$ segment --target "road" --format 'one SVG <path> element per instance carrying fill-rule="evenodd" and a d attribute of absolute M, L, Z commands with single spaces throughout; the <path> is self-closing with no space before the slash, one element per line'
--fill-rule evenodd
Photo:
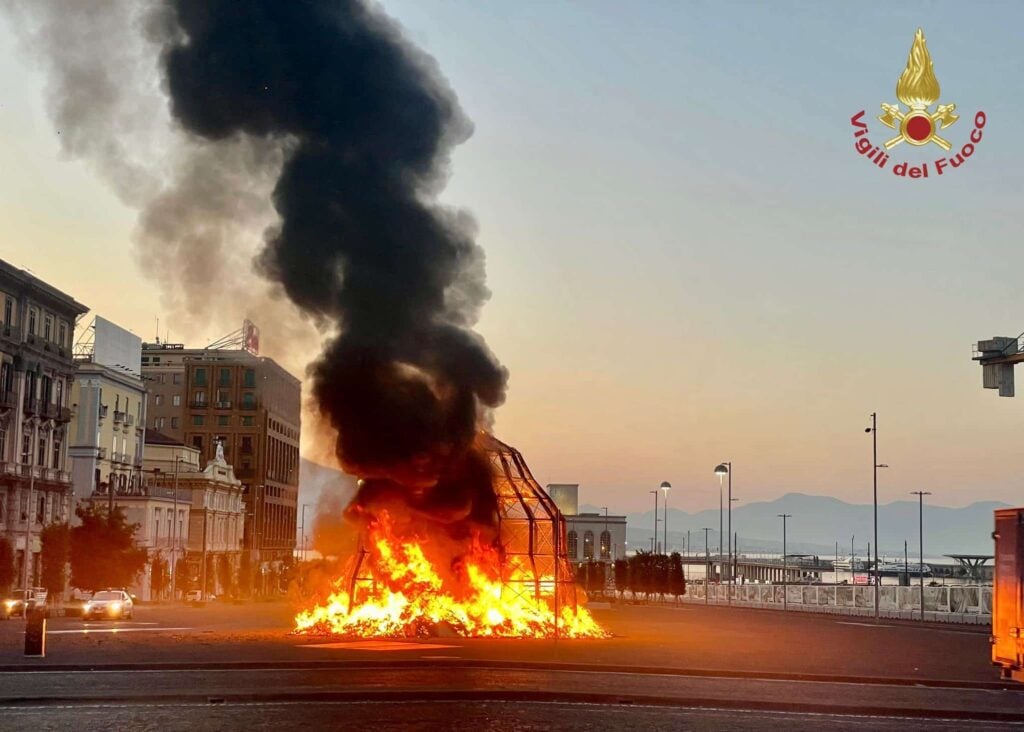
<path fill-rule="evenodd" d="M 900 727 L 1024 729 L 1024 689 L 1001 683 L 988 661 L 988 635 L 984 630 L 890 622 L 876 624 L 848 618 L 729 608 L 615 606 L 593 612 L 615 637 L 599 641 L 529 641 L 438 638 L 382 642 L 290 636 L 291 609 L 285 604 L 211 605 L 206 607 L 140 606 L 131 622 L 89 622 L 64 617 L 50 620 L 45 660 L 22 657 L 21 621 L 0 624 L 0 728 L 48 729 L 68 726 L 212 729 L 244 725 L 256 729 L 335 724 L 374 725 L 389 729 L 610 729 L 762 729 L 773 721 L 793 729 L 818 729 L 846 721 L 866 730 Z"/>

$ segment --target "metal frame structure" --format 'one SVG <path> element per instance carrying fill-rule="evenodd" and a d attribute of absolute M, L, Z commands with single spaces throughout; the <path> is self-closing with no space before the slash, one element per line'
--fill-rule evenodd
<path fill-rule="evenodd" d="M 559 619 L 564 608 L 578 609 L 575 577 L 566 553 L 567 523 L 554 502 L 535 479 L 519 451 L 482 431 L 477 437 L 475 447 L 488 458 L 498 510 L 497 520 L 502 559 L 501 572 L 503 591 L 534 599 L 551 599 L 555 617 Z M 350 605 L 359 605 L 358 590 L 361 585 L 376 590 L 376 581 L 368 561 L 369 553 L 361 543 L 354 557 L 350 559 L 347 572 Z M 559 632 L 556 622 L 555 635 Z"/>

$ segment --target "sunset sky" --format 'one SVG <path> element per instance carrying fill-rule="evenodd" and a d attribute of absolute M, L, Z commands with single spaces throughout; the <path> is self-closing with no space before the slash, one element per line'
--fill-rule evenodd
<path fill-rule="evenodd" d="M 799 490 L 864 503 L 871 499 L 870 412 L 878 411 L 882 501 L 906 500 L 910 490 L 930 490 L 933 502 L 954 506 L 990 498 L 1020 504 L 1024 478 L 1024 398 L 1005 399 L 981 388 L 981 368 L 970 360 L 974 340 L 1024 332 L 1024 249 L 1020 245 L 1022 183 L 1024 179 L 1023 8 L 1017 3 L 767 4 L 596 1 L 495 3 L 389 0 L 382 5 L 439 64 L 475 125 L 475 134 L 457 151 L 444 201 L 470 210 L 478 221 L 492 295 L 478 328 L 511 373 L 508 401 L 496 414 L 497 435 L 521 449 L 540 482 L 579 482 L 582 501 L 623 511 L 647 508 L 650 489 L 669 479 L 672 506 L 691 510 L 718 505 L 714 465 L 725 459 L 735 463 L 734 493 L 745 503 Z M 0 257 L 29 270 L 146 339 L 169 326 L 171 339 L 202 345 L 238 325 L 250 308 L 242 302 L 204 318 L 177 319 L 153 281 L 141 275 L 131 241 L 136 212 L 119 201 L 88 164 L 65 156 L 46 106 L 47 77 L 0 13 Z M 879 170 L 855 152 L 850 116 L 864 109 L 874 143 L 894 136 L 876 120 L 881 102 L 896 103 L 895 86 L 918 25 L 924 28 L 945 103 L 956 103 L 960 121 L 942 133 L 958 148 L 967 141 L 977 109 L 988 115 L 983 140 L 963 167 L 922 181 L 896 178 L 891 165 L 946 157 L 939 148 L 894 147 L 889 169 Z M 263 346 L 296 369 L 314 353 L 294 350 L 280 340 Z M 236 244 L 242 254 L 259 247 L 258 234 Z"/>

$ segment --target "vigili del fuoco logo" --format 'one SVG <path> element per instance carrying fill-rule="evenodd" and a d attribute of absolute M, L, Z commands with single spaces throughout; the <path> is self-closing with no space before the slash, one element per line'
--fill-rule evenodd
<path fill-rule="evenodd" d="M 880 146 L 872 143 L 868 137 L 869 132 L 864 109 L 851 117 L 856 151 L 882 169 L 890 168 L 896 176 L 919 179 L 943 175 L 962 166 L 974 153 L 982 138 L 987 116 L 980 110 L 974 116 L 974 126 L 967 141 L 953 153 L 953 144 L 946 136 L 945 130 L 953 126 L 960 118 L 953 103 L 935 105 L 940 99 L 940 88 L 923 32 L 919 27 L 909 53 L 906 67 L 897 81 L 896 96 L 901 104 L 881 103 L 882 114 L 876 119 L 898 133 Z M 899 162 L 889 167 L 891 158 L 889 151 L 904 143 L 909 146 L 930 148 L 932 143 L 949 154 L 937 158 L 932 162 Z"/>

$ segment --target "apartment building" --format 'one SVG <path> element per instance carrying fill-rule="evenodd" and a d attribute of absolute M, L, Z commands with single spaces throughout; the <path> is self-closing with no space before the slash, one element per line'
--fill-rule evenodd
<path fill-rule="evenodd" d="M 290 557 L 294 551 L 298 487 L 301 398 L 301 382 L 269 358 L 260 357 L 244 349 L 218 348 L 191 349 L 179 344 L 155 343 L 142 345 L 142 371 L 150 393 L 148 426 L 197 449 L 204 460 L 214 460 L 219 442 L 225 459 L 242 485 L 245 508 L 245 527 L 243 544 L 255 575 Z"/>
<path fill-rule="evenodd" d="M 0 259 L 0 535 L 13 545 L 19 586 L 24 580 L 27 555 L 30 587 L 39 577 L 40 531 L 50 523 L 65 522 L 70 518 L 72 488 L 68 452 L 68 424 L 71 419 L 71 395 L 75 367 L 71 351 L 75 320 L 88 310 L 84 305 L 31 274 Z"/>

